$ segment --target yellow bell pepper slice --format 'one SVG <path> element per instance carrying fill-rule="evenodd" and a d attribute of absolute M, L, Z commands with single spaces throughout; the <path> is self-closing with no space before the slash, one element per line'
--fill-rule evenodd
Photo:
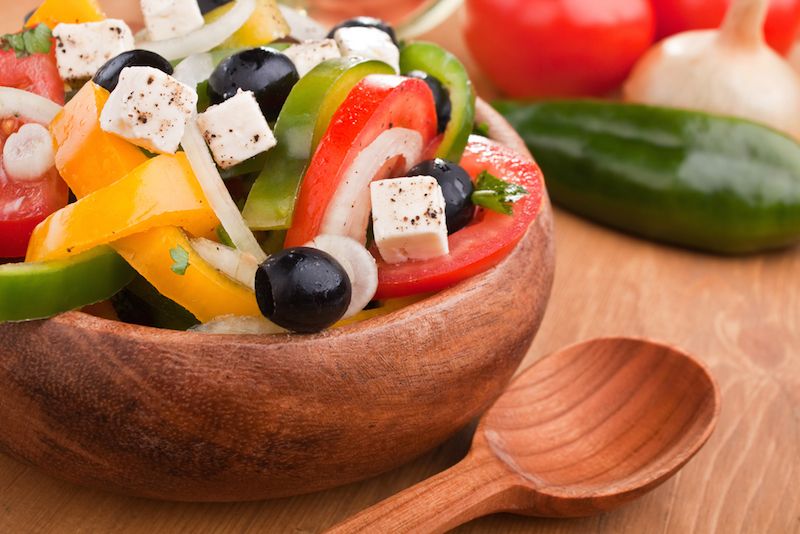
<path fill-rule="evenodd" d="M 223 275 L 197 255 L 184 232 L 174 227 L 163 227 L 122 239 L 113 244 L 116 251 L 126 260 L 163 295 L 180 304 L 201 321 L 206 322 L 223 315 L 261 316 L 254 293 L 228 277 Z M 178 274 L 171 269 L 174 263 L 169 252 L 180 247 L 188 253 L 188 266 L 183 274 Z"/>
<path fill-rule="evenodd" d="M 111 244 L 137 272 L 143 276 L 161 293 L 179 304 L 203 321 L 228 314 L 260 316 L 253 292 L 219 272 L 194 253 L 184 233 L 174 226 L 149 230 L 117 241 Z M 114 183 L 129 174 L 148 159 L 133 145 L 100 129 L 99 117 L 109 93 L 101 87 L 89 82 L 72 99 L 51 125 L 56 147 L 56 163 L 59 171 L 79 199 Z M 189 254 L 189 265 L 183 277 L 173 272 L 170 251 L 177 247 L 183 247 Z"/>
<path fill-rule="evenodd" d="M 26 24 L 27 27 L 33 27 L 43 23 L 53 30 L 58 23 L 81 23 L 102 21 L 106 18 L 97 1 L 95 0 L 45 0 L 31 16 Z"/>
<path fill-rule="evenodd" d="M 256 0 L 256 9 L 245 24 L 218 47 L 223 49 L 238 48 L 251 48 L 267 44 L 287 36 L 290 32 L 290 27 L 281 13 L 275 0 Z M 224 15 L 233 7 L 233 2 L 219 7 L 206 14 L 204 18 L 207 24 L 215 21 Z"/>
<path fill-rule="evenodd" d="M 36 227 L 29 243 L 27 261 L 44 261 L 70 256 L 113 241 L 151 229 L 166 226 L 179 226 L 196 235 L 203 235 L 213 230 L 219 223 L 194 175 L 187 158 L 183 153 L 173 155 L 162 155 L 147 161 L 119 180 L 54 213 Z"/>
<path fill-rule="evenodd" d="M 121 138 L 103 131 L 100 126 L 100 114 L 109 97 L 109 91 L 92 82 L 87 82 L 75 95 L 55 118 L 49 126 L 56 145 L 55 161 L 57 169 L 62 177 L 77 197 L 81 198 L 116 181 L 135 168 L 147 161 L 147 156 L 137 147 Z"/>

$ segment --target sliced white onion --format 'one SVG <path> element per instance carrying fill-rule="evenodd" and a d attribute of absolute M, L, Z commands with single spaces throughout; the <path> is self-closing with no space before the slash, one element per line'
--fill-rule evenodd
<path fill-rule="evenodd" d="M 215 68 L 212 56 L 208 53 L 200 53 L 189 56 L 178 64 L 174 70 L 173 77 L 179 81 L 193 88 L 210 77 Z"/>
<path fill-rule="evenodd" d="M 378 271 L 375 259 L 364 246 L 351 238 L 343 236 L 327 235 L 320 235 L 306 245 L 326 252 L 335 258 L 345 269 L 351 281 L 352 289 L 352 295 L 350 305 L 342 319 L 346 319 L 355 315 L 362 311 L 373 298 L 378 286 Z"/>
<path fill-rule="evenodd" d="M 213 210 L 234 244 L 240 251 L 251 255 L 260 263 L 266 259 L 266 255 L 261 248 L 252 232 L 245 222 L 238 208 L 231 197 L 215 165 L 194 117 L 187 123 L 183 138 L 181 143 L 192 168 Z"/>
<path fill-rule="evenodd" d="M 433 2 L 420 13 L 414 15 L 412 19 L 397 28 L 397 34 L 399 39 L 411 39 L 429 32 L 437 28 L 451 18 L 464 2 L 464 0 L 441 0 L 437 2 Z"/>
<path fill-rule="evenodd" d="M 29 123 L 24 125 L 7 139 L 3 147 L 3 166 L 9 178 L 15 181 L 24 182 L 39 179 L 55 165 L 55 157 L 52 138 L 47 128 L 38 123 Z"/>
<path fill-rule="evenodd" d="M 279 8 L 290 28 L 290 36 L 300 41 L 311 40 L 320 40 L 326 38 L 328 30 L 318 22 L 309 17 L 302 12 L 285 5 L 279 4 Z"/>
<path fill-rule="evenodd" d="M 18 89 L 7 87 L 0 87 L 0 118 L 4 118 L 12 116 L 21 117 L 40 124 L 49 124 L 61 110 L 62 107 L 48 99 L 39 95 Z"/>
<path fill-rule="evenodd" d="M 153 51 L 171 61 L 187 57 L 191 55 L 208 51 L 220 45 L 243 26 L 248 20 L 256 8 L 256 0 L 237 0 L 230 10 L 217 20 L 208 24 L 193 32 L 181 37 L 159 41 L 141 42 L 137 43 L 137 48 Z"/>
<path fill-rule="evenodd" d="M 255 277 L 259 262 L 251 255 L 204 238 L 192 238 L 191 243 L 193 248 L 201 258 L 219 271 L 255 291 Z"/>
<path fill-rule="evenodd" d="M 320 230 L 321 234 L 348 236 L 362 244 L 366 243 L 366 235 L 371 209 L 369 185 L 389 160 L 403 158 L 406 171 L 421 159 L 423 147 L 423 139 L 419 132 L 404 128 L 393 128 L 383 132 L 369 145 L 360 152 L 343 176 L 342 180 L 324 216 Z"/>
<path fill-rule="evenodd" d="M 256 317 L 238 316 L 229 315 L 216 318 L 211 321 L 191 328 L 190 331 L 209 334 L 264 335 L 270 335 L 288 333 L 287 331 L 264 318 Z"/>

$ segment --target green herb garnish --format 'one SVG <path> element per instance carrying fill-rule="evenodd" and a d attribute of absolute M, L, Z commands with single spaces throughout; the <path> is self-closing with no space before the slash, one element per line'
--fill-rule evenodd
<path fill-rule="evenodd" d="M 49 28 L 44 24 L 41 23 L 34 28 L 26 30 L 20 33 L 12 34 L 7 34 L 0 36 L 0 49 L 5 51 L 12 50 L 15 52 L 17 57 L 25 57 L 35 54 L 46 54 L 50 52 L 52 44 L 52 34 Z"/>
<path fill-rule="evenodd" d="M 170 250 L 170 256 L 174 262 L 171 268 L 173 272 L 181 276 L 185 274 L 189 264 L 189 252 L 179 245 Z"/>
<path fill-rule="evenodd" d="M 521 199 L 529 193 L 525 188 L 519 185 L 507 182 L 491 174 L 487 171 L 482 171 L 479 175 L 476 182 L 474 191 L 471 198 L 474 204 L 499 213 L 507 215 L 513 215 L 513 204 Z"/>

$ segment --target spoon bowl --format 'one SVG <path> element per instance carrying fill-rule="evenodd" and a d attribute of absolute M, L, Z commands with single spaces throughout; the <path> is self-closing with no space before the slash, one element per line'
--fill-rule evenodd
<path fill-rule="evenodd" d="M 707 369 L 692 357 L 671 347 L 634 339 L 610 338 L 575 345 L 545 358 L 516 380 L 487 414 L 477 433 L 476 444 L 488 448 L 537 495 L 531 510 L 534 514 L 559 517 L 588 515 L 615 507 L 658 485 L 688 461 L 710 436 L 720 406 L 719 393 Z"/>
<path fill-rule="evenodd" d="M 691 356 L 672 347 L 644 340 L 625 338 L 603 338 L 575 345 L 541 359 L 518 377 L 480 421 L 469 455 L 460 464 L 362 513 L 334 528 L 332 532 L 387 531 L 442 532 L 480 516 L 496 512 L 508 512 L 541 517 L 579 517 L 610 510 L 638 497 L 671 477 L 702 447 L 714 429 L 720 408 L 720 393 L 707 368 Z"/>

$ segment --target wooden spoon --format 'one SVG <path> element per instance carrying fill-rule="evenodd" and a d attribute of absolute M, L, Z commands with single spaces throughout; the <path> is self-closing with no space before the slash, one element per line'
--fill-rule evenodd
<path fill-rule="evenodd" d="M 477 430 L 470 453 L 456 466 L 371 508 L 334 527 L 330 532 L 443 532 L 478 517 L 498 512 L 547 517 L 578 517 L 609 510 L 642 495 L 674 474 L 699 450 L 712 433 L 720 410 L 720 392 L 705 366 L 687 354 L 670 347 L 644 340 L 612 338 L 578 344 L 543 358 L 519 376 L 483 418 Z"/>

